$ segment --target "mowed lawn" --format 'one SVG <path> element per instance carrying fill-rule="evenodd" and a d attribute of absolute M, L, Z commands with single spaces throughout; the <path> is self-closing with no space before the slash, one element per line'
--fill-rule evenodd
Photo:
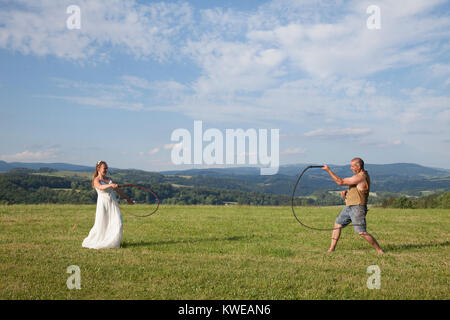
<path fill-rule="evenodd" d="M 94 250 L 82 248 L 81 244 L 94 223 L 95 205 L 16 205 L 0 207 L 0 299 L 423 299 L 450 299 L 449 243 L 450 211 L 441 209 L 411 210 L 373 208 L 368 213 L 368 231 L 376 237 L 386 254 L 381 256 L 349 227 L 344 229 L 336 253 L 325 253 L 329 246 L 331 232 L 312 231 L 303 227 L 295 220 L 289 207 L 205 206 L 162 206 L 154 216 L 143 218 L 132 217 L 128 212 L 147 213 L 149 206 L 122 206 L 124 231 L 121 249 Z M 340 207 L 297 209 L 297 215 L 307 224 L 317 227 L 331 227 Z M 81 289 L 68 289 L 66 282 L 71 275 L 66 270 L 72 264 L 80 267 Z M 367 273 L 367 268 L 373 264 L 380 268 L 381 289 L 369 289 L 366 283 L 371 274 Z M 72 229 L 78 217 L 77 229 Z"/>

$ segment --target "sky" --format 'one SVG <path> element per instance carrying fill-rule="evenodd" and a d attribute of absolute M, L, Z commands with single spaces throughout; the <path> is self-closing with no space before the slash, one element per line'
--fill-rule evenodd
<path fill-rule="evenodd" d="M 106 160 L 110 167 L 156 171 L 212 167 L 205 164 L 175 165 L 170 154 L 178 141 L 171 140 L 172 132 L 181 128 L 194 133 L 194 121 L 202 121 L 203 129 L 217 129 L 225 135 L 227 129 L 279 130 L 279 165 L 302 163 L 348 164 L 352 158 L 359 157 L 372 164 L 405 162 L 450 169 L 450 2 L 441 0 L 325 1 L 301 0 L 245 1 L 231 0 L 206 1 L 69 0 L 0 0 L 0 160 L 11 162 L 62 162 L 92 166 L 99 160 Z M 73 5 L 79 7 L 79 17 L 67 8 Z M 375 21 L 370 6 L 380 8 Z"/>

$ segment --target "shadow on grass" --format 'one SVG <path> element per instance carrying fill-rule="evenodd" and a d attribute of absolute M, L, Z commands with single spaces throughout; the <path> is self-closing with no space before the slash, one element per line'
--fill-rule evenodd
<path fill-rule="evenodd" d="M 189 239 L 172 240 L 164 241 L 151 241 L 129 242 L 123 242 L 121 246 L 123 248 L 127 248 L 144 246 L 161 245 L 188 243 L 212 242 L 219 241 L 232 241 L 247 240 L 255 238 L 255 236 L 251 235 L 249 236 L 235 236 L 223 238 L 211 237 L 212 238 Z"/>
<path fill-rule="evenodd" d="M 436 243 L 416 244 L 412 244 L 392 245 L 386 245 L 382 247 L 385 252 L 392 251 L 402 251 L 414 249 L 420 249 L 432 247 L 443 247 L 448 246 L 450 245 L 450 241 L 446 241 L 444 242 Z"/>

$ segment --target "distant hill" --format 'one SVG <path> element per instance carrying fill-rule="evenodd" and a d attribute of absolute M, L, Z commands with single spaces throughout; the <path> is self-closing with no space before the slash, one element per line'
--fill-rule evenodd
<path fill-rule="evenodd" d="M 434 168 L 427 167 L 411 163 L 396 163 L 392 164 L 366 164 L 366 169 L 372 176 L 397 176 L 420 177 L 431 177 L 450 176 L 450 170 L 446 169 Z M 235 168 L 223 168 L 201 169 L 194 169 L 174 171 L 167 171 L 159 172 L 162 174 L 175 175 L 199 175 L 197 174 L 212 176 L 245 176 L 260 175 L 260 169 L 253 167 L 239 167 Z M 277 175 L 297 176 L 305 168 L 310 165 L 321 165 L 319 164 L 293 164 L 291 165 L 285 165 L 280 167 Z M 351 175 L 349 165 L 331 165 L 328 166 L 336 173 L 345 176 Z"/>
<path fill-rule="evenodd" d="M 93 167 L 63 163 L 34 163 L 12 162 L 10 163 L 0 160 L 0 172 L 6 172 L 12 169 L 17 168 L 25 168 L 30 169 L 37 170 L 41 168 L 48 168 L 57 170 L 80 171 L 94 171 L 94 167 Z"/>
<path fill-rule="evenodd" d="M 435 177 L 450 176 L 450 170 L 446 169 L 425 167 L 421 165 L 410 163 L 395 163 L 391 164 L 366 164 L 366 168 L 372 176 L 397 176 L 420 177 L 426 177 L 428 178 Z M 231 168 L 190 169 L 186 170 L 175 170 L 158 172 L 159 174 L 168 175 L 197 175 L 223 177 L 248 176 L 260 176 L 260 169 L 255 167 L 233 167 Z M 0 160 L 0 172 L 6 172 L 15 168 L 24 168 L 36 170 L 43 168 L 48 168 L 63 171 L 94 171 L 94 166 L 88 166 L 65 163 L 36 163 L 14 162 L 7 162 Z M 277 176 L 278 175 L 297 176 L 307 165 L 320 165 L 318 164 L 292 164 L 280 166 Z M 329 165 L 336 173 L 344 175 L 350 175 L 351 173 L 348 165 Z M 146 172 L 142 170 L 128 169 L 123 169 L 111 168 L 111 170 L 128 170 Z"/>
<path fill-rule="evenodd" d="M 195 169 L 173 171 L 153 172 L 131 169 L 112 169 L 110 173 L 115 181 L 119 183 L 164 184 L 169 184 L 177 188 L 184 187 L 201 187 L 275 194 L 288 195 L 292 192 L 295 181 L 302 170 L 310 164 L 281 165 L 278 174 L 264 176 L 260 175 L 260 169 L 255 167 L 246 167 Z M 393 164 L 366 164 L 366 168 L 371 176 L 372 184 L 370 189 L 374 192 L 405 193 L 413 194 L 425 191 L 450 190 L 450 170 L 436 168 L 432 168 L 410 163 L 395 163 Z M 42 170 L 36 174 L 40 174 L 72 178 L 72 180 L 83 179 L 77 172 L 89 172 L 85 177 L 90 177 L 95 168 L 93 167 L 62 163 L 7 163 L 0 160 L 0 171 L 19 170 L 16 168 L 26 168 L 36 170 L 47 168 L 58 170 L 54 172 L 46 172 Z M 311 169 L 304 176 L 297 190 L 297 195 L 309 195 L 317 191 L 326 190 L 339 190 L 344 189 L 334 183 L 327 173 L 320 169 Z M 352 175 L 349 166 L 329 165 L 335 173 L 341 177 L 347 177 Z"/>
<path fill-rule="evenodd" d="M 371 176 L 372 183 L 371 191 L 383 191 L 392 193 L 405 192 L 416 192 L 430 190 L 450 190 L 450 170 L 425 167 L 420 165 L 407 163 L 397 163 L 379 165 L 367 163 L 366 168 Z M 233 180 L 235 186 L 239 186 L 244 190 L 280 194 L 290 194 L 300 172 L 310 164 L 283 165 L 279 169 L 278 174 L 270 176 L 260 176 L 258 168 L 195 169 L 179 171 L 160 172 L 168 177 L 190 177 L 191 181 L 195 177 L 203 177 L 203 182 L 215 179 L 222 179 L 223 183 Z M 320 169 L 310 169 L 303 178 L 297 190 L 299 195 L 308 195 L 319 190 L 339 190 L 344 188 L 337 185 L 333 182 L 327 173 Z M 349 166 L 329 165 L 336 174 L 341 177 L 347 177 L 352 175 Z M 188 179 L 184 182 L 177 182 L 181 184 L 189 183 Z M 216 181 L 217 185 L 222 185 L 221 181 Z"/>

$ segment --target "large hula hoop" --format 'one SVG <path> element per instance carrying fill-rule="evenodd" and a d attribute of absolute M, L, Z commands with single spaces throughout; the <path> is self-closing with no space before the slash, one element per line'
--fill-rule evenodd
<path fill-rule="evenodd" d="M 143 215 L 136 215 L 131 213 L 127 213 L 137 217 L 147 217 L 153 215 L 159 209 L 160 201 L 156 194 L 151 190 L 146 188 L 139 185 L 131 184 L 121 184 L 123 185 L 118 185 L 119 188 L 126 187 L 133 187 L 141 189 L 146 191 L 152 194 L 155 198 L 157 203 L 156 207 L 151 213 Z"/>
<path fill-rule="evenodd" d="M 332 228 L 317 228 L 309 226 L 305 224 L 299 219 L 295 213 L 294 206 L 295 191 L 303 175 L 308 169 L 313 168 L 321 168 L 324 166 L 308 166 L 302 171 L 297 180 L 293 190 L 291 202 L 291 206 L 293 214 L 295 218 L 302 226 L 313 230 L 322 231 L 330 231 L 344 228 L 350 224 L 347 225 L 342 227 Z M 353 225 L 352 223 L 353 226 L 364 226 L 360 224 Z"/>

